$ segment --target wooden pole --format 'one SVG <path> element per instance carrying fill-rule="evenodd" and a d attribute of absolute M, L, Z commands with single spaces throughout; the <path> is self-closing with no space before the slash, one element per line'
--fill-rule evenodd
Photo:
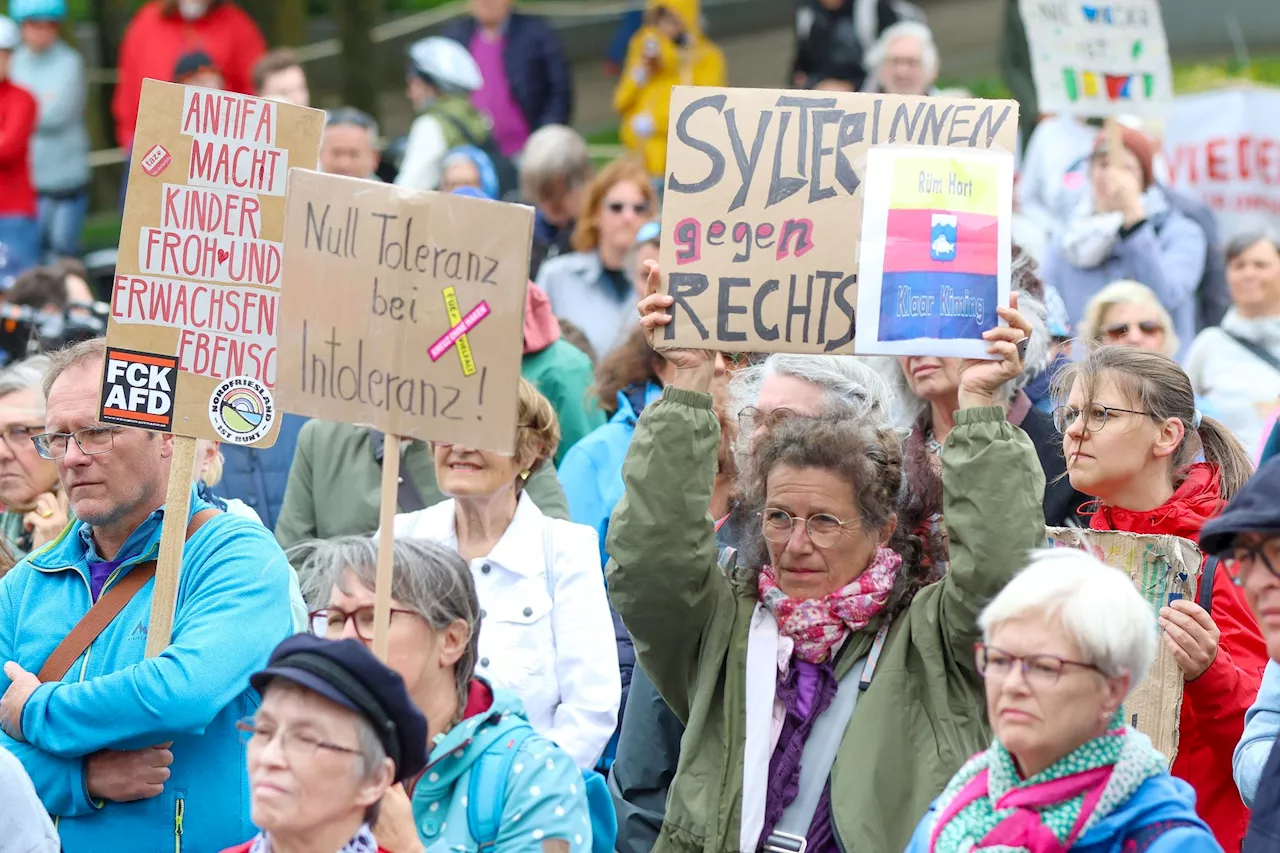
<path fill-rule="evenodd" d="M 391 590 L 393 579 L 394 518 L 396 514 L 398 503 L 401 440 L 398 435 L 386 434 L 385 439 L 382 469 L 380 508 L 380 528 L 376 577 L 373 650 L 377 658 L 385 663 L 387 659 Z"/>
<path fill-rule="evenodd" d="M 149 658 L 158 656 L 170 643 L 176 598 L 180 579 L 182 558 L 189 519 L 191 486 L 196 446 L 196 439 L 188 436 L 174 436 L 169 478 L 153 594 L 153 598 L 145 654 Z"/>

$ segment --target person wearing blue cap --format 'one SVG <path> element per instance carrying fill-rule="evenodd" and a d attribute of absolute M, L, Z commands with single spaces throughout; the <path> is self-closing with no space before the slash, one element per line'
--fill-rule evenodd
<path fill-rule="evenodd" d="M 250 684 L 263 695 L 256 714 L 237 723 L 246 743 L 252 819 L 261 832 L 251 841 L 223 853 L 263 853 L 304 850 L 319 853 L 383 853 L 371 830 L 379 815 L 381 801 L 390 786 L 417 775 L 426 764 L 427 720 L 411 699 L 400 675 L 379 661 L 365 645 L 354 639 L 327 640 L 305 633 L 286 639 L 272 653 L 266 668 L 250 676 Z"/>
<path fill-rule="evenodd" d="M 88 160 L 90 141 L 85 119 L 87 81 L 83 56 L 59 37 L 59 26 L 68 14 L 66 0 L 11 0 L 10 13 L 20 27 L 22 43 L 14 53 L 12 78 L 36 97 L 40 109 L 31 148 L 31 165 L 37 197 L 42 250 L 47 256 L 79 257 L 81 232 L 88 207 L 90 172 Z"/>
<path fill-rule="evenodd" d="M 442 160 L 439 190 L 443 192 L 453 192 L 457 190 L 474 188 L 479 191 L 482 197 L 496 200 L 499 196 L 499 180 L 492 160 L 486 152 L 474 145 L 461 145 L 447 151 Z"/>

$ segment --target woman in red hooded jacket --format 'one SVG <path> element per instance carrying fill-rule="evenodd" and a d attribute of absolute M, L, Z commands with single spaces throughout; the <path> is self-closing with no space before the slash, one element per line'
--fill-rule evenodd
<path fill-rule="evenodd" d="M 206 53 L 223 76 L 226 90 L 246 94 L 253 94 L 251 69 L 265 51 L 265 41 L 257 25 L 249 15 L 230 0 L 150 0 L 136 14 L 126 29 L 119 53 L 119 69 L 112 104 L 118 145 L 126 149 L 131 146 L 136 125 L 143 78 L 171 81 L 177 61 L 184 55 L 197 51 Z"/>
<path fill-rule="evenodd" d="M 1055 399 L 1066 401 L 1054 411 L 1072 487 L 1097 499 L 1091 518 L 1091 528 L 1145 534 L 1170 534 L 1196 541 L 1203 523 L 1218 513 L 1250 475 L 1252 466 L 1242 446 L 1222 424 L 1197 412 L 1189 378 L 1175 362 L 1154 352 L 1110 345 L 1093 352 L 1086 360 L 1069 366 L 1055 381 Z M 1239 850 L 1250 817 L 1232 778 L 1232 753 L 1243 732 L 1245 713 L 1256 697 L 1268 655 L 1258 627 L 1241 594 L 1223 570 L 1213 572 L 1210 613 L 1192 600 L 1177 600 L 1159 614 L 1162 633 L 1185 677 L 1179 747 L 1172 772 L 1195 787 L 1198 814 L 1207 822 L 1225 851 Z"/>

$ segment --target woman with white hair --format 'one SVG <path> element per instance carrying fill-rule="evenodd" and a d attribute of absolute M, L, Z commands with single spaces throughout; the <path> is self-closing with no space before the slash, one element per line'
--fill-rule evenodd
<path fill-rule="evenodd" d="M 1122 702 L 1146 675 L 1156 655 L 1158 633 L 1153 611 L 1127 576 L 1081 550 L 1042 550 L 984 609 L 978 619 L 983 639 L 975 648 L 976 665 L 985 682 L 986 709 L 995 737 L 990 748 L 970 759 L 954 777 L 918 826 L 906 853 L 972 853 L 976 851 L 1072 851 L 1082 853 L 1140 850 L 1150 853 L 1207 853 L 1221 850 L 1207 826 L 1196 816 L 1191 786 L 1167 773 L 1167 760 L 1144 735 L 1126 725 Z"/>
<path fill-rule="evenodd" d="M 935 93 L 934 87 L 939 71 L 939 54 L 931 29 L 923 23 L 907 20 L 886 28 L 867 54 L 866 66 L 870 73 L 866 82 L 865 91 L 896 95 L 930 95 Z"/>

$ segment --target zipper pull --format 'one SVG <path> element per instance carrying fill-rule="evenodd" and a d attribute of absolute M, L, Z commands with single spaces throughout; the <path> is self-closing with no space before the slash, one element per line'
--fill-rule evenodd
<path fill-rule="evenodd" d="M 184 798 L 177 798 L 175 802 L 175 834 L 180 837 L 183 833 L 184 805 Z"/>

